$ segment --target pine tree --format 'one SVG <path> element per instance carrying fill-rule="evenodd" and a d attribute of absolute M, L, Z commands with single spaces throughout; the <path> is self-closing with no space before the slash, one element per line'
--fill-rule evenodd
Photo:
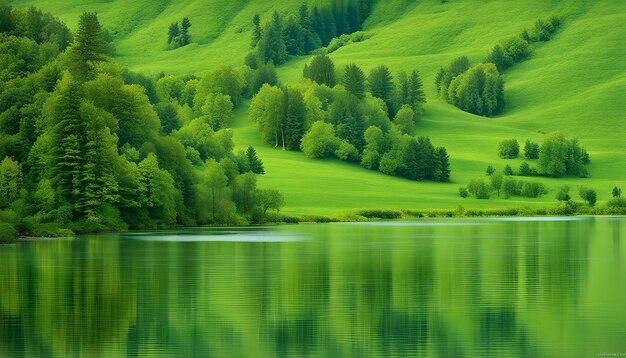
<path fill-rule="evenodd" d="M 265 172 L 263 163 L 257 156 L 256 150 L 251 146 L 250 145 L 247 149 L 246 154 L 248 161 L 250 170 L 254 173 L 257 174 L 264 174 Z"/>
<path fill-rule="evenodd" d="M 181 46 L 189 45 L 190 41 L 190 36 L 188 32 L 188 31 L 191 26 L 190 20 L 186 17 L 182 20 L 181 24 L 180 37 L 180 42 Z"/>
<path fill-rule="evenodd" d="M 262 29 L 260 23 L 260 16 L 256 13 L 253 17 L 253 30 L 252 35 L 251 48 L 255 48 L 261 39 L 262 35 Z"/>
<path fill-rule="evenodd" d="M 285 90 L 287 106 L 285 128 L 285 140 L 287 149 L 292 150 L 298 150 L 300 147 L 301 141 L 304 134 L 304 123 L 306 111 L 303 96 L 299 91 L 291 89 Z"/>
<path fill-rule="evenodd" d="M 450 169 L 449 156 L 447 152 L 445 147 L 438 147 L 435 151 L 436 164 L 435 169 L 433 175 L 433 180 L 443 182 L 448 182 L 450 179 L 451 170 Z"/>
<path fill-rule="evenodd" d="M 94 64 L 108 60 L 104 54 L 106 50 L 106 45 L 104 39 L 103 32 L 97 17 L 96 13 L 85 12 L 80 16 L 74 44 L 71 50 L 72 68 L 77 79 L 86 81 L 95 77 L 94 68 Z"/>
<path fill-rule="evenodd" d="M 305 78 L 308 78 L 320 84 L 324 84 L 330 87 L 334 87 L 335 83 L 335 78 L 334 63 L 328 56 L 324 54 L 319 55 L 315 56 L 308 67 L 305 67 L 305 73 L 304 71 Z"/>
<path fill-rule="evenodd" d="M 368 80 L 370 92 L 373 96 L 382 99 L 386 103 L 389 117 L 393 117 L 394 112 L 393 107 L 393 88 L 394 90 L 393 78 L 387 66 L 381 65 L 371 71 Z"/>
<path fill-rule="evenodd" d="M 168 29 L 168 42 L 166 43 L 170 44 L 176 39 L 177 39 L 180 33 L 178 22 L 177 22 L 170 24 L 170 25 Z"/>
<path fill-rule="evenodd" d="M 365 76 L 362 70 L 355 64 L 350 64 L 346 66 L 343 78 L 342 83 L 347 90 L 354 95 L 359 99 L 363 99 L 365 94 Z"/>
<path fill-rule="evenodd" d="M 262 37 L 259 43 L 259 51 L 265 63 L 271 60 L 275 65 L 283 64 L 288 58 L 285 42 L 283 38 L 283 29 L 282 20 L 278 12 L 275 11 L 272 18 L 272 21 L 265 26 Z"/>

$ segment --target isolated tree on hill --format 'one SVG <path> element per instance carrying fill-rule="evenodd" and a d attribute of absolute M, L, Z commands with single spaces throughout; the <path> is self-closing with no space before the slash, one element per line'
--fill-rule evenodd
<path fill-rule="evenodd" d="M 260 16 L 256 13 L 253 17 L 253 28 L 252 33 L 251 48 L 255 48 L 261 39 L 262 35 L 262 29 L 260 23 Z"/>
<path fill-rule="evenodd" d="M 346 89 L 348 91 L 354 95 L 360 100 L 364 98 L 365 94 L 365 76 L 363 71 L 355 64 L 350 64 L 345 67 L 344 75 L 342 79 L 342 83 Z"/>
<path fill-rule="evenodd" d="M 393 109 L 393 90 L 394 88 L 393 77 L 388 67 L 382 65 L 370 71 L 368 79 L 369 90 L 372 96 L 382 99 L 387 104 L 389 117 L 392 117 Z"/>
<path fill-rule="evenodd" d="M 189 45 L 190 41 L 190 36 L 188 32 L 188 31 L 191 26 L 190 20 L 186 17 L 181 21 L 180 40 L 181 46 Z"/>
<path fill-rule="evenodd" d="M 579 190 L 579 194 L 582 199 L 590 206 L 594 206 L 596 202 L 597 198 L 597 195 L 595 190 L 589 188 L 583 187 L 582 186 Z"/>
<path fill-rule="evenodd" d="M 263 162 L 258 157 L 255 149 L 251 146 L 249 146 L 246 151 L 246 155 L 249 165 L 250 170 L 254 173 L 257 174 L 264 174 L 265 172 Z"/>
<path fill-rule="evenodd" d="M 170 25 L 168 29 L 168 44 L 170 44 L 176 39 L 177 39 L 180 33 L 180 30 L 178 22 L 177 22 L 170 24 Z"/>
<path fill-rule="evenodd" d="M 333 61 L 325 54 L 321 54 L 314 57 L 309 66 L 305 66 L 304 77 L 312 80 L 320 84 L 324 84 L 330 87 L 334 87 L 335 83 L 335 74 Z"/>
<path fill-rule="evenodd" d="M 85 12 L 80 16 L 74 44 L 71 49 L 72 67 L 77 78 L 84 81 L 92 78 L 96 75 L 93 71 L 94 65 L 100 62 L 107 61 L 105 54 L 106 46 L 103 35 L 103 32 L 96 13 Z"/>
<path fill-rule="evenodd" d="M 450 179 L 451 172 L 449 160 L 449 156 L 445 147 L 438 147 L 435 151 L 435 167 L 433 173 L 433 180 L 441 182 L 448 182 Z"/>
<path fill-rule="evenodd" d="M 621 196 L 621 188 L 619 188 L 616 186 L 615 186 L 612 191 L 612 197 L 615 198 L 620 198 Z"/>

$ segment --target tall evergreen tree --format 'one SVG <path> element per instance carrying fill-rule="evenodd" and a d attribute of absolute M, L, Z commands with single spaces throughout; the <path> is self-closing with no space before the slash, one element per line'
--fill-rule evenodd
<path fill-rule="evenodd" d="M 85 12 L 80 16 L 74 44 L 71 49 L 72 67 L 77 79 L 86 80 L 93 78 L 95 74 L 92 67 L 99 62 L 108 60 L 104 54 L 106 50 L 106 46 L 102 30 L 96 13 Z"/>
<path fill-rule="evenodd" d="M 438 147 L 435 151 L 435 168 L 433 172 L 433 180 L 443 182 L 448 182 L 450 179 L 451 170 L 450 169 L 449 156 L 447 152 L 445 147 Z"/>
<path fill-rule="evenodd" d="M 181 46 L 189 45 L 190 41 L 190 36 L 188 32 L 190 27 L 191 27 L 191 23 L 189 19 L 186 17 L 181 21 L 180 39 Z"/>
<path fill-rule="evenodd" d="M 262 29 L 260 23 L 260 16 L 256 13 L 253 17 L 253 28 L 252 33 L 251 48 L 255 48 L 261 39 L 262 35 Z"/>
<path fill-rule="evenodd" d="M 168 44 L 170 44 L 176 39 L 177 39 L 180 33 L 180 29 L 177 21 L 174 23 L 170 24 L 168 30 Z"/>
<path fill-rule="evenodd" d="M 248 161 L 249 167 L 252 172 L 256 174 L 264 174 L 265 172 L 263 163 L 258 157 L 255 149 L 251 146 L 249 146 L 246 151 L 246 156 Z"/>
<path fill-rule="evenodd" d="M 263 32 L 263 35 L 259 43 L 259 52 L 265 62 L 271 61 L 276 65 L 284 63 L 287 59 L 287 51 L 283 36 L 283 27 L 282 20 L 278 12 L 274 11 L 271 22 L 266 25 Z"/>
<path fill-rule="evenodd" d="M 393 91 L 394 87 L 393 78 L 388 67 L 381 65 L 374 69 L 372 69 L 369 75 L 368 80 L 369 89 L 372 96 L 382 99 L 387 104 L 389 117 L 393 117 L 394 112 L 393 107 Z"/>
<path fill-rule="evenodd" d="M 285 138 L 287 149 L 292 150 L 298 150 L 300 147 L 301 141 L 305 131 L 305 120 L 306 110 L 303 97 L 299 91 L 292 89 L 285 90 L 287 106 L 285 124 Z"/>
<path fill-rule="evenodd" d="M 342 79 L 342 83 L 347 90 L 354 95 L 359 99 L 363 99 L 365 94 L 365 76 L 363 72 L 360 67 L 355 64 L 350 64 L 345 67 L 344 75 Z"/>
<path fill-rule="evenodd" d="M 305 67 L 304 76 L 306 78 L 308 78 L 320 84 L 324 84 L 330 87 L 334 87 L 335 83 L 335 78 L 334 63 L 328 56 L 324 54 L 319 55 L 315 56 L 308 67 Z"/>

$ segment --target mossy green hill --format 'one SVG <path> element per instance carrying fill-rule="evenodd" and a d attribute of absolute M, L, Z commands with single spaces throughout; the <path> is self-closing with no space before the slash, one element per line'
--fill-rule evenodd
<path fill-rule="evenodd" d="M 238 110 L 234 124 L 236 145 L 254 145 L 265 163 L 267 174 L 259 179 L 260 186 L 279 188 L 285 195 L 287 206 L 284 211 L 291 214 L 328 214 L 355 209 L 376 208 L 400 209 L 452 208 L 459 204 L 469 208 L 494 208 L 553 204 L 556 188 L 567 183 L 576 193 L 578 185 L 596 188 L 600 202 L 608 200 L 613 186 L 626 187 L 626 102 L 624 98 L 626 87 L 626 3 L 619 1 L 447 1 L 433 0 L 419 1 L 390 0 L 378 2 L 364 28 L 372 35 L 368 40 L 341 48 L 330 55 L 338 68 L 353 61 L 367 70 L 384 63 L 393 71 L 418 69 L 424 82 L 428 102 L 417 133 L 430 136 L 434 144 L 446 146 L 452 159 L 452 183 L 447 184 L 411 181 L 388 176 L 336 160 L 312 160 L 297 152 L 289 152 L 263 145 L 254 125 L 247 120 L 247 102 Z M 294 11 L 302 1 L 185 1 L 88 1 L 49 0 L 45 1 L 8 1 L 15 7 L 34 5 L 61 18 L 73 29 L 82 11 L 97 11 L 101 21 L 114 35 L 118 56 L 116 60 L 134 70 L 146 73 L 201 74 L 222 62 L 240 66 L 249 48 L 252 15 L 258 12 L 264 22 L 273 10 Z M 498 159 L 497 144 L 503 139 L 516 138 L 522 143 L 527 139 L 540 142 L 544 133 L 560 129 L 568 137 L 577 137 L 590 153 L 589 178 L 529 179 L 544 182 L 551 192 L 539 199 L 460 199 L 457 188 L 475 177 L 483 176 L 488 164 L 500 169 L 509 163 L 515 170 L 523 160 Z M 455 57 L 466 54 L 473 63 L 482 61 L 495 43 L 533 26 L 536 20 L 558 14 L 563 23 L 550 41 L 533 44 L 532 57 L 504 72 L 507 110 L 495 118 L 484 118 L 465 113 L 437 98 L 434 83 L 436 71 Z M 192 45 L 165 52 L 167 25 L 184 17 L 190 17 Z M 281 82 L 288 84 L 300 80 L 303 66 L 310 58 L 295 58 L 278 68 Z"/>

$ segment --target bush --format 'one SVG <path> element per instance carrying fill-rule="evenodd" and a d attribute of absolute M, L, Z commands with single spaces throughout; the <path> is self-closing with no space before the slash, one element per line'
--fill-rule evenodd
<path fill-rule="evenodd" d="M 613 208 L 626 208 L 626 198 L 616 197 L 607 202 L 607 206 Z"/>
<path fill-rule="evenodd" d="M 468 191 L 466 187 L 459 187 L 459 193 L 460 197 L 465 198 L 467 198 L 469 195 Z"/>
<path fill-rule="evenodd" d="M 503 170 L 503 174 L 506 176 L 509 176 L 514 175 L 513 171 L 510 165 L 506 165 Z"/>
<path fill-rule="evenodd" d="M 469 183 L 467 187 L 468 191 L 478 199 L 489 199 L 490 187 L 483 179 L 472 179 Z"/>
<path fill-rule="evenodd" d="M 583 187 L 582 186 L 579 190 L 579 194 L 582 199 L 590 206 L 594 206 L 596 202 L 597 198 L 597 194 L 595 190 L 589 188 Z"/>
<path fill-rule="evenodd" d="M 17 238 L 18 234 L 17 232 L 12 225 L 8 224 L 9 223 L 0 222 L 0 244 L 9 244 L 14 242 Z"/>
<path fill-rule="evenodd" d="M 490 176 L 495 173 L 495 170 L 493 166 L 489 165 L 486 170 L 486 175 L 489 176 Z"/>
<path fill-rule="evenodd" d="M 569 194 L 569 186 L 565 185 L 566 186 L 562 186 L 557 193 L 556 198 L 559 201 L 569 201 L 571 198 Z"/>
<path fill-rule="evenodd" d="M 520 165 L 519 172 L 519 176 L 532 176 L 533 172 L 530 166 L 527 162 L 522 162 Z"/>
<path fill-rule="evenodd" d="M 373 209 L 375 210 L 362 210 L 357 212 L 356 214 L 367 218 L 391 219 L 397 219 L 401 217 L 401 212 L 397 211 L 389 210 L 377 210 Z"/>
<path fill-rule="evenodd" d="M 498 153 L 500 158 L 509 159 L 516 158 L 519 154 L 519 144 L 516 139 L 505 140 L 500 142 L 498 148 Z"/>
<path fill-rule="evenodd" d="M 521 182 L 521 188 L 520 195 L 526 197 L 532 198 L 536 198 L 546 193 L 547 191 L 545 187 L 542 183 L 532 182 Z"/>
<path fill-rule="evenodd" d="M 539 158 L 539 154 L 540 148 L 538 143 L 531 142 L 530 140 L 527 140 L 524 147 L 524 155 L 526 159 L 537 159 Z"/>
<path fill-rule="evenodd" d="M 340 159 L 346 161 L 355 162 L 359 162 L 360 158 L 359 157 L 359 153 L 355 146 L 345 141 L 341 141 L 339 148 L 335 152 L 335 156 Z"/>
<path fill-rule="evenodd" d="M 340 140 L 336 137 L 333 125 L 322 121 L 318 121 L 313 124 L 308 132 L 303 136 L 301 143 L 301 148 L 305 155 L 312 158 L 316 158 L 329 157 L 335 154 L 335 151 L 340 147 Z"/>

